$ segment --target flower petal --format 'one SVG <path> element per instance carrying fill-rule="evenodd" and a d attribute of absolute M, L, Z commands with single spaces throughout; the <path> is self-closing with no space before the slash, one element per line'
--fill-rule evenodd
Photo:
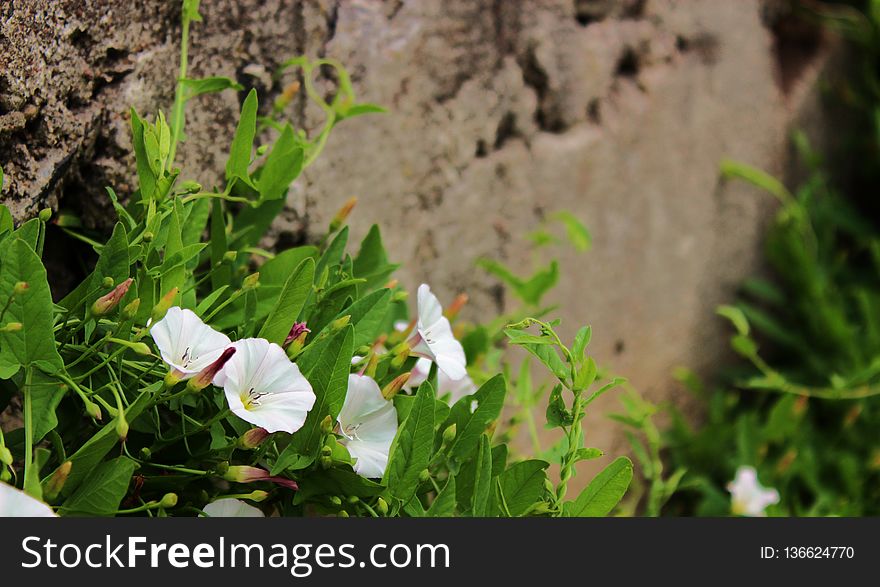
<path fill-rule="evenodd" d="M 202 510 L 210 517 L 265 517 L 261 510 L 242 501 L 234 498 L 221 498 L 206 505 Z"/>
<path fill-rule="evenodd" d="M 150 332 L 166 364 L 183 374 L 184 379 L 191 377 L 215 361 L 231 343 L 228 337 L 207 325 L 192 311 L 175 306 L 167 310 L 165 317 L 150 328 Z"/>
<path fill-rule="evenodd" d="M 442 317 L 442 308 L 437 297 L 431 291 L 429 285 L 422 283 L 417 290 L 418 318 L 419 324 L 427 327 L 439 321 Z"/>
<path fill-rule="evenodd" d="M 366 415 L 379 410 L 390 403 L 384 398 L 378 385 L 371 377 L 362 375 L 349 374 L 348 386 L 343 406 L 338 416 L 337 420 L 343 428 L 360 423 Z"/>
<path fill-rule="evenodd" d="M 282 431 L 292 433 L 303 426 L 308 412 L 314 405 L 316 398 L 311 386 L 295 364 L 289 360 L 281 347 L 264 339 L 249 338 L 233 342 L 236 352 L 214 379 L 215 384 L 222 383 L 230 410 L 244 420 L 272 432 Z"/>
<path fill-rule="evenodd" d="M 388 447 L 383 443 L 376 443 L 364 441 L 349 441 L 346 445 L 350 455 L 356 459 L 354 466 L 355 472 L 367 478 L 381 478 L 384 474 L 389 458 Z"/>
<path fill-rule="evenodd" d="M 34 498 L 22 491 L 12 486 L 0 481 L 0 517 L 57 517 L 57 514 L 46 504 Z"/>

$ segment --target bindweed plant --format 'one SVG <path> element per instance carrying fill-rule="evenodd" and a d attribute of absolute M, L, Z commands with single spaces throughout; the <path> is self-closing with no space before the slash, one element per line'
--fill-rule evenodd
<path fill-rule="evenodd" d="M 321 154 L 334 127 L 349 117 L 383 111 L 377 106 L 358 102 L 344 67 L 330 59 L 291 59 L 281 67 L 299 69 L 305 93 L 326 115 L 315 136 L 294 128 L 283 113 L 297 87 L 293 85 L 261 116 L 256 91 L 247 93 L 231 143 L 222 187 L 207 190 L 174 165 L 188 102 L 205 93 L 242 88 L 229 78 L 187 78 L 187 44 L 190 25 L 200 20 L 197 0 L 183 1 L 180 74 L 170 118 L 160 112 L 151 120 L 131 110 L 131 129 L 139 189 L 123 198 L 107 190 L 119 221 L 104 243 L 65 224 L 65 232 L 93 246 L 98 259 L 91 273 L 67 295 L 53 303 L 42 257 L 49 211 L 16 227 L 7 209 L 0 206 L 0 409 L 20 397 L 23 426 L 0 434 L 0 515 L 413 516 L 583 516 L 607 514 L 624 495 L 633 471 L 628 459 L 615 460 L 580 496 L 570 500 L 567 489 L 576 462 L 602 453 L 584 446 L 581 423 L 586 407 L 618 381 L 602 384 L 586 349 L 591 331 L 582 328 L 570 349 L 563 344 L 549 323 L 529 318 L 505 329 L 511 343 L 530 351 L 560 382 L 550 395 L 549 422 L 563 429 L 567 439 L 558 483 L 551 483 L 544 459 L 512 459 L 505 443 L 493 438 L 508 389 L 503 373 L 470 377 L 466 352 L 452 330 L 458 303 L 445 311 L 427 284 L 420 285 L 413 301 L 392 277 L 396 269 L 374 225 L 353 254 L 348 252 L 350 201 L 341 208 L 318 243 L 272 252 L 259 249 L 260 240 L 282 207 L 289 185 Z M 314 76 L 331 67 L 338 84 L 332 99 L 314 90 Z"/>
<path fill-rule="evenodd" d="M 880 416 L 880 340 L 878 336 L 880 241 L 874 228 L 838 193 L 801 135 L 795 140 L 814 167 L 811 177 L 794 195 L 777 179 L 740 163 L 726 162 L 722 169 L 727 176 L 746 180 L 773 193 L 783 203 L 767 238 L 767 257 L 774 271 L 774 281 L 752 279 L 745 283 L 740 301 L 717 310 L 734 328 L 730 346 L 749 363 L 731 374 L 731 382 L 742 391 L 707 391 L 692 374 L 682 373 L 681 378 L 706 405 L 706 421 L 695 429 L 678 413 L 668 436 L 670 459 L 675 466 L 689 469 L 679 493 L 671 502 L 671 511 L 716 515 L 765 511 L 732 504 L 727 493 L 744 484 L 755 487 L 757 475 L 779 493 L 751 492 L 764 497 L 770 515 L 873 515 L 877 513 L 880 461 L 876 440 Z"/>

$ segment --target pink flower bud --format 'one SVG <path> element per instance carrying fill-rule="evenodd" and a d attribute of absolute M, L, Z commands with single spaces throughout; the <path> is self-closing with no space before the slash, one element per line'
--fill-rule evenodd
<path fill-rule="evenodd" d="M 305 322 L 295 322 L 291 328 L 282 346 L 285 350 L 292 342 L 299 340 L 300 344 L 304 343 L 306 335 L 311 332 Z"/>
<path fill-rule="evenodd" d="M 264 429 L 259 427 L 255 427 L 245 432 L 239 439 L 239 446 L 244 449 L 252 449 L 256 448 L 269 436 L 269 432 Z"/>
<path fill-rule="evenodd" d="M 101 316 L 105 315 L 116 307 L 128 291 L 132 283 L 133 279 L 129 278 L 117 286 L 107 294 L 97 299 L 91 307 L 91 314 L 94 316 Z"/>
<path fill-rule="evenodd" d="M 188 380 L 187 387 L 192 391 L 199 391 L 211 384 L 217 374 L 234 354 L 236 351 L 235 347 L 230 346 L 223 351 L 219 358 L 196 375 Z"/>
<path fill-rule="evenodd" d="M 268 471 L 256 467 L 248 466 L 229 466 L 223 478 L 229 481 L 241 483 L 248 483 L 260 481 L 269 481 L 293 490 L 298 490 L 298 484 L 293 480 L 282 477 L 274 477 L 269 475 Z"/>

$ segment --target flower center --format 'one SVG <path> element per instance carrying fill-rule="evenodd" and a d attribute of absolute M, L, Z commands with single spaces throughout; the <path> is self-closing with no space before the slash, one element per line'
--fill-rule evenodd
<path fill-rule="evenodd" d="M 243 405 L 246 410 L 251 410 L 261 405 L 260 399 L 269 393 L 255 391 L 255 388 L 251 387 L 246 394 L 242 394 L 241 399 Z"/>
<path fill-rule="evenodd" d="M 184 352 L 181 358 L 181 364 L 184 368 L 188 368 L 190 364 L 196 361 L 198 357 L 191 355 L 191 347 L 187 347 Z"/>
<path fill-rule="evenodd" d="M 357 423 L 346 426 L 342 429 L 342 433 L 347 439 L 352 440 L 360 440 L 357 435 L 357 430 L 361 427 L 362 423 Z"/>

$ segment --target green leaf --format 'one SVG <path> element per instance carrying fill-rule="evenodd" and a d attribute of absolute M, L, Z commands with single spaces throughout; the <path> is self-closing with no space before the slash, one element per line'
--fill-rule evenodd
<path fill-rule="evenodd" d="M 68 477 L 62 489 L 62 496 L 68 496 L 72 494 L 120 440 L 116 430 L 116 419 L 107 424 L 97 433 L 90 438 L 73 454 L 69 456 L 72 466 Z M 127 419 L 130 425 L 134 425 L 137 419 L 149 404 L 153 395 L 163 389 L 163 382 L 159 381 L 143 390 L 135 401 L 128 406 L 125 411 Z"/>
<path fill-rule="evenodd" d="M 575 337 L 575 340 L 571 350 L 572 355 L 577 362 L 581 361 L 584 356 L 586 349 L 591 339 L 591 327 L 585 326 L 579 329 Z"/>
<path fill-rule="evenodd" d="M 315 262 L 310 258 L 306 258 L 289 277 L 282 289 L 275 305 L 257 336 L 280 345 L 284 342 L 299 314 L 312 288 Z M 360 346 L 355 341 L 354 346 Z"/>
<path fill-rule="evenodd" d="M 290 274 L 307 258 L 317 260 L 317 248 L 313 246 L 301 246 L 282 251 L 264 263 L 260 268 L 260 283 L 266 285 L 283 285 L 287 280 Z"/>
<path fill-rule="evenodd" d="M 102 516 L 113 515 L 118 509 L 120 503 L 127 492 L 131 477 L 137 466 L 135 462 L 126 457 L 119 457 L 113 460 L 102 463 L 92 472 L 75 493 L 66 500 L 61 509 L 62 514 L 69 515 Z"/>
<path fill-rule="evenodd" d="M 38 370 L 33 373 L 30 390 L 33 422 L 33 442 L 38 443 L 52 430 L 57 426 L 58 422 L 56 414 L 56 409 L 66 393 L 66 387 L 61 386 L 58 382 Z"/>
<path fill-rule="evenodd" d="M 474 394 L 459 399 L 452 408 L 449 416 L 441 428 L 442 431 L 455 422 L 457 433 L 455 439 L 449 449 L 449 456 L 462 461 L 470 456 L 477 447 L 480 436 L 486 429 L 499 415 L 503 406 L 506 389 L 506 383 L 503 375 L 499 374 L 485 382 Z M 471 410 L 473 402 L 477 402 L 475 409 Z"/>
<path fill-rule="evenodd" d="M 426 517 L 453 517 L 456 503 L 456 496 L 455 477 L 449 476 L 445 485 L 435 498 L 425 513 Z"/>
<path fill-rule="evenodd" d="M 302 147 L 296 140 L 294 132 L 291 126 L 287 124 L 268 155 L 259 175 L 258 189 L 262 201 L 280 199 L 284 197 L 290 184 L 298 177 L 302 169 L 304 154 Z"/>
<path fill-rule="evenodd" d="M 618 457 L 595 477 L 584 491 L 580 494 L 576 500 L 563 504 L 563 515 L 569 517 L 599 517 L 606 516 L 620 501 L 628 488 L 633 476 L 633 464 L 627 457 Z"/>
<path fill-rule="evenodd" d="M 319 470 L 309 474 L 308 483 L 303 483 L 299 490 L 294 494 L 293 504 L 299 504 L 316 496 L 323 500 L 332 495 L 347 496 L 356 496 L 360 498 L 372 497 L 381 494 L 385 488 L 380 484 L 354 473 L 350 468 L 339 468 L 335 467 L 325 470 Z"/>
<path fill-rule="evenodd" d="M 203 94 L 220 92 L 229 89 L 241 91 L 245 88 L 230 78 L 219 76 L 198 79 L 184 79 L 180 81 L 185 93 L 185 99 L 188 100 L 192 98 Z"/>
<path fill-rule="evenodd" d="M 257 98 L 256 90 L 252 89 L 248 94 L 242 105 L 241 113 L 234 137 L 230 149 L 230 154 L 226 166 L 226 179 L 229 180 L 234 177 L 245 179 L 249 178 L 248 169 L 250 165 L 254 139 L 256 132 Z"/>
<path fill-rule="evenodd" d="M 562 385 L 558 384 L 551 391 L 546 412 L 546 426 L 549 428 L 570 426 L 574 421 L 574 415 L 567 407 L 562 396 Z"/>
<path fill-rule="evenodd" d="M 329 415 L 334 422 L 342 406 L 347 390 L 348 378 L 353 350 L 353 328 L 349 326 L 321 342 L 309 344 L 297 362 L 304 375 L 311 384 L 316 397 L 316 401 L 302 428 L 293 435 L 291 442 L 281 455 L 290 452 L 306 455 L 312 455 L 318 452 L 321 435 L 320 426 L 322 420 Z"/>
<path fill-rule="evenodd" d="M 492 481 L 492 458 L 489 437 L 485 434 L 481 434 L 479 441 L 479 447 L 474 462 L 476 467 L 475 470 L 474 485 L 471 512 L 472 517 L 482 517 L 487 515 L 489 510 L 489 499 L 491 491 Z"/>
<path fill-rule="evenodd" d="M 742 179 L 758 187 L 767 191 L 784 203 L 789 203 L 794 199 L 791 194 L 779 180 L 761 170 L 746 164 L 727 159 L 721 162 L 721 173 L 724 178 L 737 178 Z"/>
<path fill-rule="evenodd" d="M 378 225 L 373 225 L 361 244 L 359 252 L 353 263 L 354 277 L 363 278 L 367 280 L 364 286 L 364 290 L 369 291 L 379 287 L 385 283 L 388 278 L 400 265 L 388 263 L 387 255 L 383 243 Z"/>
<path fill-rule="evenodd" d="M 11 214 L 8 208 L 4 205 L 0 204 L 0 235 L 10 232 L 14 231 L 14 222 Z"/>
<path fill-rule="evenodd" d="M 350 322 L 355 329 L 354 348 L 358 348 L 375 340 L 387 318 L 392 292 L 386 288 L 371 293 L 340 312 L 336 318 L 340 318 L 345 315 L 350 315 Z"/>
<path fill-rule="evenodd" d="M 139 116 L 135 109 L 131 107 L 130 114 L 131 118 L 132 144 L 135 155 L 137 172 L 139 183 L 142 201 L 147 202 L 153 198 L 156 188 L 157 178 L 151 167 L 145 144 L 145 132 L 146 124 Z"/>
<path fill-rule="evenodd" d="M 518 329 L 506 328 L 503 333 L 507 336 L 511 343 L 521 345 L 530 344 L 534 344 L 538 345 L 545 344 L 551 345 L 555 344 L 555 340 L 548 336 L 537 336 Z"/>
<path fill-rule="evenodd" d="M 44 371 L 50 373 L 63 369 L 63 362 L 56 349 L 53 331 L 53 316 L 54 310 L 45 269 L 40 259 L 27 243 L 18 238 L 10 237 L 0 243 L 0 307 L 5 307 L 4 324 L 15 322 L 22 323 L 21 330 L 0 332 L 0 377 L 7 378 L 18 371 L 19 367 L 37 366 Z M 18 295 L 13 294 L 17 282 L 26 282 L 29 289 Z"/>
<path fill-rule="evenodd" d="M 419 474 L 427 468 L 431 458 L 434 436 L 434 394 L 432 386 L 426 381 L 419 387 L 415 401 L 406 419 L 401 426 L 391 446 L 389 460 L 385 476 L 391 494 L 403 502 L 409 501 L 419 485 Z"/>
<path fill-rule="evenodd" d="M 591 237 L 589 232 L 576 216 L 567 211 L 558 211 L 551 216 L 551 218 L 560 222 L 565 226 L 568 238 L 574 247 L 581 252 L 589 250 L 591 243 Z"/>
<path fill-rule="evenodd" d="M 513 465 L 499 476 L 497 487 L 499 494 L 498 498 L 499 506 L 503 503 L 502 513 L 514 517 L 524 515 L 541 498 L 547 478 L 545 470 L 550 464 L 545 461 L 539 460 L 526 460 Z"/>
<path fill-rule="evenodd" d="M 592 460 L 600 457 L 604 455 L 604 452 L 599 449 L 595 448 L 580 448 L 575 452 L 575 457 L 576 461 L 588 460 Z"/>
<path fill-rule="evenodd" d="M 213 198 L 210 223 L 211 285 L 214 290 L 230 285 L 232 277 L 232 271 L 230 265 L 223 262 L 224 256 L 228 249 L 225 219 L 222 200 L 218 198 Z"/>
<path fill-rule="evenodd" d="M 749 327 L 749 323 L 746 317 L 740 309 L 734 306 L 722 305 L 716 309 L 716 314 L 726 318 L 731 322 L 740 335 L 748 336 L 750 328 Z"/>

